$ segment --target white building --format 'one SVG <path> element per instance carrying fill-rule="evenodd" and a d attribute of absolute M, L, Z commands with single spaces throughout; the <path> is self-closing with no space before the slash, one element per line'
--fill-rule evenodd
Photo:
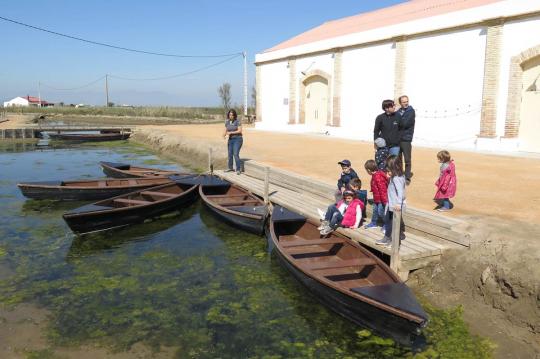
<path fill-rule="evenodd" d="M 27 96 L 25 97 L 17 97 L 9 101 L 5 102 L 4 103 L 4 107 L 25 107 L 34 106 L 39 107 L 41 102 L 41 107 L 46 107 L 53 106 L 53 104 L 43 100 L 40 101 L 40 99 L 36 97 L 31 96 Z"/>
<path fill-rule="evenodd" d="M 332 135 L 372 141 L 374 118 L 382 112 L 381 103 L 385 98 L 395 99 L 406 93 L 416 111 L 415 144 L 437 147 L 508 151 L 540 152 L 540 0 L 414 0 L 405 3 L 375 11 L 328 22 L 256 55 L 257 128 L 293 132 L 328 132 Z"/>

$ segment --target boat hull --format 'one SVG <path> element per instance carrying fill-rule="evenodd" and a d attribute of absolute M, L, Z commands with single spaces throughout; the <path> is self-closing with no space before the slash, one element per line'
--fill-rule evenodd
<path fill-rule="evenodd" d="M 171 211 L 179 209 L 192 203 L 196 200 L 198 193 L 195 186 L 182 193 L 183 194 L 178 197 L 162 202 L 158 202 L 143 206 L 133 206 L 111 211 L 109 207 L 96 208 L 94 212 L 88 212 L 83 215 L 77 215 L 77 212 L 71 212 L 63 215 L 64 219 L 72 231 L 78 234 L 82 234 L 106 230 L 142 222 L 146 220 L 159 216 Z M 91 206 L 96 206 L 92 205 L 84 206 L 79 209 L 84 210 Z"/>
<path fill-rule="evenodd" d="M 203 201 L 207 208 L 217 217 L 234 226 L 238 228 L 261 236 L 264 232 L 266 216 L 261 216 L 261 218 L 249 218 L 233 213 L 223 211 L 218 208 L 211 203 L 207 201 Z"/>
<path fill-rule="evenodd" d="M 49 137 L 54 140 L 75 141 L 80 142 L 78 141 L 92 142 L 105 141 L 126 140 L 130 137 L 131 133 L 102 133 L 98 134 L 49 134 Z"/>

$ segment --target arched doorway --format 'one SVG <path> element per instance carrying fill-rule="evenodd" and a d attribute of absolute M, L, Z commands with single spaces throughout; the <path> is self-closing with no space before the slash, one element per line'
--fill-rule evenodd
<path fill-rule="evenodd" d="M 328 120 L 328 80 L 321 76 L 316 75 L 311 77 L 304 81 L 305 89 L 305 123 L 309 129 L 315 132 L 323 132 L 324 128 L 327 124 Z"/>
<path fill-rule="evenodd" d="M 523 73 L 520 116 L 519 137 L 520 144 L 519 146 L 521 151 L 536 152 L 540 152 L 540 55 L 522 64 Z"/>

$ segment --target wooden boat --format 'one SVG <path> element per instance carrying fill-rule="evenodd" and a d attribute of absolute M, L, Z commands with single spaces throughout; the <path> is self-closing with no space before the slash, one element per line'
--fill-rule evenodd
<path fill-rule="evenodd" d="M 233 185 L 226 187 L 199 186 L 199 193 L 202 200 L 209 209 L 218 216 L 233 225 L 253 233 L 260 235 L 264 232 L 264 228 L 268 212 L 267 207 L 261 199 L 250 192 L 240 187 Z"/>
<path fill-rule="evenodd" d="M 335 233 L 326 238 L 321 238 L 316 224 L 295 213 L 280 207 L 275 207 L 270 222 L 270 235 L 279 258 L 295 277 L 312 291 L 318 299 L 331 309 L 355 323 L 371 329 L 383 335 L 388 336 L 403 344 L 411 344 L 419 337 L 421 329 L 427 324 L 428 318 L 411 291 L 387 265 L 364 247 L 342 235 Z"/>
<path fill-rule="evenodd" d="M 144 221 L 144 220 L 158 216 L 186 205 L 194 201 L 197 197 L 196 186 L 185 187 L 176 183 L 170 183 L 122 195 L 80 207 L 64 214 L 63 217 L 66 222 L 73 232 L 80 234 L 110 229 Z"/>
<path fill-rule="evenodd" d="M 49 137 L 54 140 L 75 141 L 104 141 L 125 140 L 129 138 L 131 134 L 130 132 L 123 132 L 125 133 L 118 132 L 113 133 L 48 133 Z"/>
<path fill-rule="evenodd" d="M 164 177 L 174 175 L 188 175 L 186 174 L 182 174 L 177 171 L 164 170 L 153 168 L 149 168 L 133 166 L 129 164 L 108 162 L 103 162 L 103 160 L 100 164 L 105 175 L 109 177 L 118 178 L 130 178 L 153 177 Z"/>
<path fill-rule="evenodd" d="M 121 195 L 127 193 L 164 184 L 171 183 L 171 180 L 164 178 L 144 178 L 122 179 L 102 179 L 78 181 L 48 181 L 19 183 L 17 185 L 25 197 L 36 199 L 76 200 L 96 200 L 109 198 Z"/>

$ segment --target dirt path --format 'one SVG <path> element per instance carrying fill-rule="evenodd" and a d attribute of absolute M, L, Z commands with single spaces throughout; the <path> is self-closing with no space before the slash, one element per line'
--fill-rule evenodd
<path fill-rule="evenodd" d="M 473 217 L 477 215 L 530 222 L 540 223 L 540 158 L 514 157 L 458 151 L 450 151 L 457 165 L 458 187 L 454 211 L 443 215 Z M 319 179 L 329 183 L 334 183 L 339 175 L 338 161 L 346 158 L 352 161 L 353 166 L 363 181 L 363 188 L 369 188 L 369 178 L 363 167 L 366 160 L 373 157 L 373 147 L 371 143 L 313 135 L 300 135 L 261 131 L 245 128 L 244 143 L 240 157 L 252 159 Z M 435 191 L 434 183 L 438 176 L 439 168 L 436 158 L 437 149 L 413 147 L 413 175 L 412 183 L 408 188 L 407 200 L 413 207 L 430 210 L 435 206 L 432 201 Z M 147 129 L 156 129 L 204 143 L 221 144 L 225 150 L 226 142 L 221 137 L 223 125 L 172 125 L 170 126 L 142 126 Z"/>

